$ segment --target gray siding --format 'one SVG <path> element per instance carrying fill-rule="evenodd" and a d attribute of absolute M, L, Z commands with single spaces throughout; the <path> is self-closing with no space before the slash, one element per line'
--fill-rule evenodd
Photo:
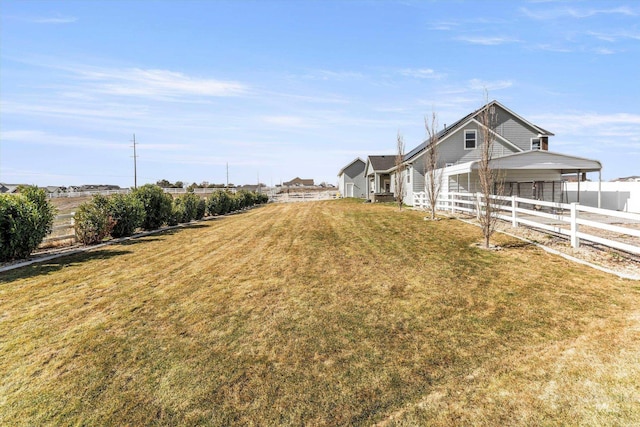
<path fill-rule="evenodd" d="M 365 166 L 364 162 L 355 162 L 344 170 L 340 178 L 341 188 L 341 193 L 343 197 L 347 197 L 347 183 L 353 183 L 354 185 L 353 196 L 359 198 L 365 198 L 367 194 L 367 186 L 365 176 L 364 177 Z"/>
<path fill-rule="evenodd" d="M 460 164 L 481 159 L 481 151 L 480 147 L 482 143 L 482 135 L 475 123 L 471 123 L 455 132 L 445 140 L 438 145 L 440 167 L 444 167 L 447 163 Z M 478 140 L 476 149 L 468 150 L 464 150 L 464 130 L 473 129 L 477 130 L 477 136 Z M 514 148 L 500 141 L 498 139 L 494 145 L 494 157 L 499 157 L 517 152 Z M 415 163 L 423 162 L 422 158 Z"/>
<path fill-rule="evenodd" d="M 421 156 L 417 161 L 413 163 L 413 167 L 412 186 L 414 193 L 421 192 L 425 191 L 425 165 L 423 160 L 425 156 Z"/>
<path fill-rule="evenodd" d="M 524 151 L 529 151 L 531 148 L 531 138 L 537 137 L 538 133 L 523 122 L 510 114 L 500 107 L 496 106 L 496 115 L 497 123 L 496 132 Z"/>

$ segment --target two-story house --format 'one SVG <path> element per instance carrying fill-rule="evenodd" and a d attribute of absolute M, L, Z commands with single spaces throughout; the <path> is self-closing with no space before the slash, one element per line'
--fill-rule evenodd
<path fill-rule="evenodd" d="M 438 167 L 442 178 L 442 192 L 476 192 L 480 190 L 478 172 L 478 167 L 481 154 L 483 127 L 480 113 L 489 108 L 494 120 L 495 136 L 491 164 L 492 168 L 499 169 L 504 181 L 504 194 L 550 201 L 563 202 L 563 175 L 573 174 L 583 179 L 587 172 L 600 172 L 602 167 L 598 161 L 549 151 L 549 138 L 552 133 L 526 120 L 495 100 L 439 131 L 436 145 L 439 159 Z M 428 141 L 425 141 L 405 155 L 406 170 L 403 177 L 405 181 L 405 200 L 407 204 L 413 204 L 413 194 L 425 191 L 425 157 Z M 390 182 L 394 182 L 394 171 L 390 171 Z M 382 189 L 376 187 L 373 192 L 378 192 Z"/>

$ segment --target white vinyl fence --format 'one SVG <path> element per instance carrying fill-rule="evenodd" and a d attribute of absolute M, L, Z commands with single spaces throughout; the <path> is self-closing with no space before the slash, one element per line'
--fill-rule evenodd
<path fill-rule="evenodd" d="M 285 192 L 274 194 L 272 194 L 270 200 L 274 202 L 288 203 L 293 202 L 304 202 L 325 200 L 338 199 L 338 192 L 335 190 L 329 190 L 331 191 L 307 192 Z"/>
<path fill-rule="evenodd" d="M 118 190 L 105 190 L 91 191 L 73 192 L 69 192 L 49 193 L 48 196 L 50 198 L 63 198 L 84 197 L 88 197 L 96 195 L 105 195 L 105 196 L 117 194 L 127 194 L 132 190 L 128 189 L 122 189 Z"/>
<path fill-rule="evenodd" d="M 565 191 L 568 203 L 575 202 L 588 206 L 598 207 L 598 190 L 600 189 L 601 208 L 629 212 L 640 213 L 640 182 L 604 182 L 600 183 L 587 181 L 588 182 L 580 182 L 579 187 L 577 182 L 565 182 Z"/>
<path fill-rule="evenodd" d="M 70 240 L 75 240 L 74 222 L 74 218 L 75 212 L 68 213 L 70 214 L 59 215 L 54 218 L 54 225 L 50 234 L 44 239 L 42 243 L 46 245 L 59 241 Z"/>
<path fill-rule="evenodd" d="M 640 255 L 640 214 L 584 206 L 574 202 L 569 204 L 563 203 L 548 202 L 511 196 L 491 196 L 491 204 L 499 210 L 498 218 L 511 222 L 513 227 L 524 225 L 553 232 L 569 237 L 572 247 L 579 247 L 581 239 L 631 253 Z M 438 201 L 438 210 L 467 213 L 476 216 L 485 205 L 485 201 L 480 193 L 443 193 Z M 419 197 L 414 198 L 414 207 L 429 209 L 425 193 L 420 193 Z"/>

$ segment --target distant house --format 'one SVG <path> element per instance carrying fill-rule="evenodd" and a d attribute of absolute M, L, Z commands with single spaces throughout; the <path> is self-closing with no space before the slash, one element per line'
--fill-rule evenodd
<path fill-rule="evenodd" d="M 287 182 L 283 182 L 282 186 L 287 187 L 314 187 L 314 180 L 312 179 L 302 179 L 298 177 L 297 177 Z"/>
<path fill-rule="evenodd" d="M 19 186 L 20 188 L 21 184 L 6 184 L 0 183 L 0 193 L 5 194 L 3 193 L 9 194 L 16 193 Z"/>
<path fill-rule="evenodd" d="M 338 174 L 339 181 L 338 185 L 339 194 L 343 197 L 367 198 L 367 183 L 364 172 L 365 172 L 366 163 L 361 158 L 357 158 L 341 169 Z"/>
<path fill-rule="evenodd" d="M 625 177 L 613 179 L 612 182 L 640 182 L 640 176 L 628 176 L 630 177 Z"/>
<path fill-rule="evenodd" d="M 44 189 L 47 193 L 51 195 L 55 195 L 63 193 L 67 190 L 66 189 L 65 187 L 55 186 L 46 186 L 48 187 L 44 187 Z"/>
<path fill-rule="evenodd" d="M 376 200 L 376 196 L 392 194 L 392 182 L 391 175 L 395 168 L 396 155 L 371 155 L 366 158 L 367 160 L 364 173 L 368 189 L 367 198 L 372 201 Z"/>
<path fill-rule="evenodd" d="M 237 190 L 240 191 L 257 192 L 261 192 L 265 190 L 267 188 L 263 185 L 262 184 L 258 185 L 244 185 L 236 187 Z"/>

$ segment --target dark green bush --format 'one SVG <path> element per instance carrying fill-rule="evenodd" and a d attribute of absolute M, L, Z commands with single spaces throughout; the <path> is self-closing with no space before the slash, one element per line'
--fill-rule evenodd
<path fill-rule="evenodd" d="M 110 234 L 115 224 L 109 213 L 109 201 L 105 196 L 95 195 L 91 201 L 81 204 L 78 208 L 74 216 L 74 227 L 77 240 L 86 245 L 99 243 Z"/>
<path fill-rule="evenodd" d="M 196 215 L 195 219 L 197 220 L 201 220 L 205 215 L 206 211 L 206 200 L 202 199 L 199 198 L 196 211 Z"/>
<path fill-rule="evenodd" d="M 198 206 L 200 199 L 198 196 L 192 193 L 188 193 L 183 195 L 176 199 L 176 202 L 178 202 L 182 205 L 183 209 L 183 216 L 180 222 L 189 222 L 197 217 L 198 211 Z"/>
<path fill-rule="evenodd" d="M 111 236 L 115 238 L 130 236 L 134 233 L 136 229 L 142 226 L 145 218 L 145 209 L 141 200 L 132 194 L 117 194 L 108 199 L 108 211 L 115 224 L 111 232 Z"/>
<path fill-rule="evenodd" d="M 44 190 L 33 187 L 22 187 L 22 194 L 0 195 L 0 261 L 6 261 L 16 259 L 25 258 L 38 247 L 46 235 L 51 232 L 55 215 L 55 210 L 48 201 Z"/>
<path fill-rule="evenodd" d="M 152 230 L 157 229 L 167 222 L 172 214 L 172 197 L 164 192 L 160 187 L 151 184 L 147 184 L 133 191 L 134 196 L 140 200 L 143 204 L 145 212 L 145 218 L 142 224 L 142 228 L 146 230 Z"/>
<path fill-rule="evenodd" d="M 21 188 L 21 194 L 34 204 L 37 212 L 37 219 L 34 231 L 36 239 L 40 239 L 40 242 L 52 231 L 53 223 L 56 213 L 56 209 L 49 203 L 45 190 L 33 186 L 30 186 Z"/>
<path fill-rule="evenodd" d="M 217 215 L 223 215 L 230 212 L 231 206 L 231 198 L 229 193 L 225 191 L 216 191 L 211 194 L 207 200 L 207 210 L 210 216 Z"/>
<path fill-rule="evenodd" d="M 175 199 L 173 203 L 170 215 L 167 219 L 167 223 L 169 226 L 173 226 L 177 225 L 182 222 L 185 216 L 185 208 L 179 199 Z"/>

